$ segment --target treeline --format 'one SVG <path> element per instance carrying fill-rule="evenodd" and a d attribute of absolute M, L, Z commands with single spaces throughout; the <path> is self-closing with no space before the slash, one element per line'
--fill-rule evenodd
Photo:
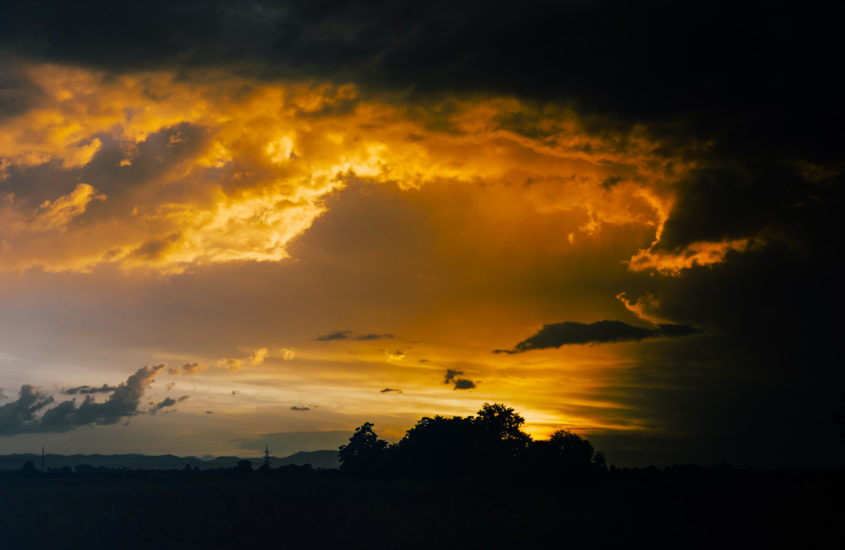
<path fill-rule="evenodd" d="M 521 429 L 525 419 L 512 408 L 502 404 L 485 403 L 475 416 L 444 416 L 422 417 L 397 444 L 390 445 L 373 431 L 373 424 L 368 422 L 357 428 L 346 445 L 339 447 L 340 470 L 349 474 L 371 476 L 407 476 L 411 477 L 452 476 L 464 477 L 513 474 L 540 475 L 558 474 L 563 475 L 597 473 L 607 469 L 603 453 L 595 451 L 590 442 L 567 430 L 558 430 L 547 440 L 535 441 Z"/>
<path fill-rule="evenodd" d="M 253 461 L 244 459 L 232 467 L 199 469 L 201 468 L 188 464 L 179 469 L 112 468 L 104 466 L 95 466 L 88 464 L 81 464 L 71 467 L 50 468 L 46 472 L 36 467 L 34 461 L 27 461 L 17 470 L 0 470 L 0 479 L 40 479 L 49 480 L 72 479 L 144 478 L 189 480 L 196 479 L 246 478 L 256 476 L 307 476 L 319 473 L 338 472 L 334 470 L 315 469 L 309 464 L 298 465 L 290 464 L 273 468 L 266 464 L 254 469 Z"/>

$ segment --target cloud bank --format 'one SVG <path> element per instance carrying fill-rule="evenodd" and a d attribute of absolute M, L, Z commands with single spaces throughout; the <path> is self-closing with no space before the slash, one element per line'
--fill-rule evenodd
<path fill-rule="evenodd" d="M 97 392 L 89 392 L 78 406 L 74 400 L 63 401 L 56 404 L 54 397 L 42 392 L 40 388 L 30 385 L 22 386 L 17 400 L 0 406 L 0 436 L 9 436 L 26 433 L 63 432 L 86 426 L 115 424 L 125 419 L 141 413 L 139 407 L 143 396 L 157 375 L 167 367 L 163 363 L 153 366 L 146 366 L 139 369 L 124 382 L 115 387 L 106 401 L 97 403 L 91 394 Z M 178 401 L 168 398 L 154 406 L 153 410 L 158 411 L 175 404 Z"/>

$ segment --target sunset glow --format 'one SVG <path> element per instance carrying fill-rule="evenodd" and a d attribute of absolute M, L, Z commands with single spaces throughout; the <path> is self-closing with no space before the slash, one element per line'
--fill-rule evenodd
<path fill-rule="evenodd" d="M 702 452 L 700 460 L 750 460 L 757 447 L 726 451 L 708 410 L 717 403 L 732 403 L 718 423 L 757 426 L 754 416 L 774 403 L 795 403 L 778 414 L 820 427 L 823 402 L 839 382 L 838 371 L 807 378 L 801 394 L 820 396 L 814 409 L 786 399 L 785 372 L 808 372 L 809 364 L 829 364 L 825 297 L 832 287 L 826 257 L 816 248 L 842 177 L 841 163 L 763 125 L 779 113 L 747 115 L 718 89 L 684 88 L 665 75 L 694 70 L 678 61 L 657 73 L 633 61 L 579 59 L 590 47 L 549 50 L 561 66 L 537 72 L 534 50 L 508 56 L 499 46 L 476 49 L 455 38 L 455 64 L 428 65 L 425 52 L 382 50 L 359 32 L 365 23 L 331 22 L 301 34 L 267 30 L 288 13 L 256 8 L 224 21 L 220 45 L 203 37 L 177 53 L 127 42 L 113 60 L 106 45 L 92 51 L 13 39 L 0 61 L 0 439 L 3 452 L 29 451 L 43 444 L 58 452 L 130 452 L 236 455 L 263 438 L 294 448 L 342 443 L 354 427 L 371 420 L 380 434 L 395 441 L 422 415 L 472 415 L 484 402 L 509 404 L 525 416 L 527 432 L 540 439 L 563 427 L 587 436 L 622 465 L 686 459 L 686 453 Z M 357 43 L 338 30 L 321 50 L 325 29 L 355 29 Z M 408 49 L 419 39 L 408 29 Z M 704 109 L 721 98 L 725 108 Z"/>

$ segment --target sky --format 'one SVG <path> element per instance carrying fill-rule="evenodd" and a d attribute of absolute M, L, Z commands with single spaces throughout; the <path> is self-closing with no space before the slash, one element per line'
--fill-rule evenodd
<path fill-rule="evenodd" d="M 537 440 L 565 428 L 586 437 L 617 465 L 729 462 L 738 466 L 827 467 L 845 462 L 835 420 L 845 381 L 838 341 L 842 301 L 836 260 L 843 174 L 842 103 L 838 86 L 836 18 L 805 5 L 590 1 L 528 2 L 500 6 L 479 2 L 151 2 L 1 3 L 0 45 L 0 453 L 39 451 L 253 456 L 269 444 L 274 455 L 338 447 L 365 420 L 384 438 L 395 441 L 422 416 L 474 414 L 485 402 L 504 402 L 526 417 L 525 429 Z"/>

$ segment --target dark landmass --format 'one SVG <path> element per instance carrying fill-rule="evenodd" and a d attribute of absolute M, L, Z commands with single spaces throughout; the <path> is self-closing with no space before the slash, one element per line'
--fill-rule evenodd
<path fill-rule="evenodd" d="M 0 475 L 0 531 L 6 549 L 227 549 L 261 545 L 276 548 L 314 549 L 337 548 L 467 549 L 478 548 L 701 548 L 834 547 L 841 536 L 842 499 L 845 489 L 845 471 L 773 471 L 689 466 L 664 469 L 616 469 L 577 476 L 459 477 L 446 476 L 411 479 L 365 478 L 289 465 L 280 469 L 266 470 L 96 471 L 85 473 L 8 472 Z"/>
<path fill-rule="evenodd" d="M 364 422 L 338 450 L 296 454 L 281 460 L 292 462 L 333 454 L 337 470 L 289 463 L 281 466 L 228 456 L 205 462 L 191 457 L 127 455 L 100 456 L 100 461 L 119 460 L 116 468 L 92 465 L 94 454 L 63 458 L 73 461 L 83 457 L 88 464 L 38 469 L 38 455 L 12 455 L 17 460 L 30 457 L 22 466 L 0 471 L 0 539 L 6 549 L 219 549 L 262 547 L 304 549 L 403 549 L 650 548 L 694 549 L 731 548 L 828 548 L 841 541 L 845 469 L 804 471 L 736 469 L 728 465 L 632 469 L 607 466 L 604 455 L 579 435 L 563 429 L 537 442 L 520 429 L 525 420 L 507 405 L 485 403 L 475 416 L 423 417 L 394 445 L 380 439 L 369 422 Z M 157 469 L 129 468 L 146 460 Z"/>
<path fill-rule="evenodd" d="M 205 470 L 211 469 L 234 468 L 245 457 L 221 456 L 207 460 L 191 456 L 183 457 L 172 455 L 116 454 L 79 454 L 69 455 L 47 454 L 45 460 L 47 471 L 86 465 L 97 468 L 143 470 L 164 470 L 181 469 L 188 466 Z M 319 450 L 321 451 L 298 452 L 286 457 L 270 457 L 270 467 L 275 468 L 291 465 L 302 465 L 309 464 L 315 468 L 329 469 L 338 467 L 338 455 L 336 450 Z M 0 470 L 18 470 L 29 461 L 40 468 L 42 455 L 30 454 L 0 455 Z M 256 468 L 263 464 L 263 457 L 255 458 L 248 458 Z"/>

